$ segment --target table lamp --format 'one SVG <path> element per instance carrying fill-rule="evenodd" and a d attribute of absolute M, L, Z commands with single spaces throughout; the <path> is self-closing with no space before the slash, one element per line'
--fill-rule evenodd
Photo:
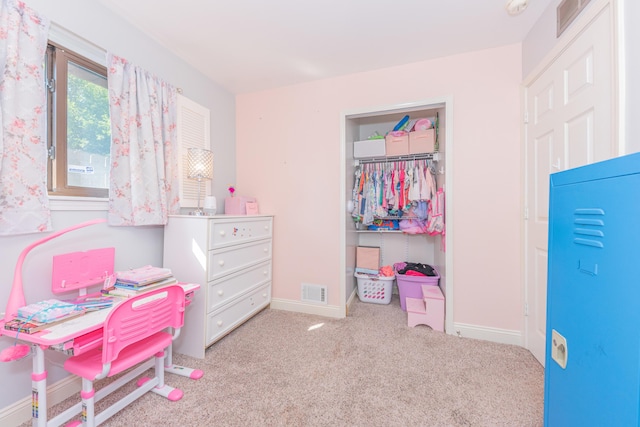
<path fill-rule="evenodd" d="M 187 157 L 188 171 L 188 178 L 198 180 L 198 200 L 197 209 L 191 212 L 190 215 L 194 215 L 201 216 L 206 215 L 200 204 L 201 196 L 201 185 L 203 180 L 211 180 L 213 177 L 213 153 L 209 150 L 198 148 L 189 148 Z"/>

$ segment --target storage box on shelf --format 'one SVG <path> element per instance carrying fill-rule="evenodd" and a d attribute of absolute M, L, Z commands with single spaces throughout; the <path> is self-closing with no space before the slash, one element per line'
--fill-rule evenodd
<path fill-rule="evenodd" d="M 206 348 L 223 337 L 269 304 L 271 300 L 272 254 L 272 216 L 265 215 L 238 217 L 215 216 L 211 217 L 198 217 L 183 215 L 170 216 L 164 235 L 164 266 L 171 269 L 174 275 L 184 281 L 202 284 L 200 294 L 195 297 L 191 308 L 185 314 L 189 328 L 184 328 L 174 345 L 175 352 L 199 358 L 204 358 Z"/>
<path fill-rule="evenodd" d="M 379 138 L 381 139 L 374 139 L 358 141 L 354 141 L 354 158 L 357 159 L 384 157 L 386 154 L 385 143 L 385 139 Z"/>
<path fill-rule="evenodd" d="M 414 131 L 409 133 L 409 154 L 413 154 L 428 153 L 434 152 L 435 148 L 435 131 L 432 127 L 431 129 L 421 130 Z"/>
<path fill-rule="evenodd" d="M 386 156 L 400 156 L 409 154 L 409 137 L 406 133 L 402 135 L 398 136 L 394 136 L 390 133 L 385 137 L 386 147 Z"/>

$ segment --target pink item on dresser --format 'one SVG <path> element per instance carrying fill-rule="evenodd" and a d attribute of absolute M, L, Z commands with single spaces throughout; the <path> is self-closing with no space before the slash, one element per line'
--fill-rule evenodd
<path fill-rule="evenodd" d="M 247 203 L 256 203 L 256 199 L 254 197 L 238 196 L 232 197 L 226 197 L 224 207 L 226 215 L 247 215 Z"/>

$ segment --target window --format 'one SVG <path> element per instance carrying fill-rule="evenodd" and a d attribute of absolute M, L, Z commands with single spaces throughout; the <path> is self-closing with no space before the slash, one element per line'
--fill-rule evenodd
<path fill-rule="evenodd" d="M 96 63 L 57 44 L 51 42 L 48 46 L 45 64 L 48 93 L 48 148 L 49 152 L 48 189 L 50 195 L 98 197 L 108 198 L 110 159 L 110 125 L 106 67 Z"/>

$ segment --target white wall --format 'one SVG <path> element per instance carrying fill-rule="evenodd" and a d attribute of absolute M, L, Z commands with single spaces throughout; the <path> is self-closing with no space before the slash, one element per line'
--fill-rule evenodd
<path fill-rule="evenodd" d="M 554 0 L 548 7 L 522 42 L 522 75 L 523 79 L 528 76 L 541 61 L 546 56 L 556 43 L 556 9 L 561 0 Z"/>
<path fill-rule="evenodd" d="M 638 53 L 638 40 L 640 40 L 640 27 L 637 22 L 640 22 L 640 3 L 636 0 L 628 0 L 624 2 L 623 10 L 624 12 L 624 40 L 626 68 L 626 86 L 625 90 L 626 110 L 625 130 L 626 134 L 626 147 L 628 153 L 636 152 L 640 152 L 640 81 L 637 76 L 640 76 L 640 56 Z"/>
<path fill-rule="evenodd" d="M 226 193 L 226 185 L 235 181 L 235 96 L 209 80 L 96 1 L 74 0 L 62 0 L 53 2 L 45 0 L 27 0 L 28 4 L 64 28 L 103 48 L 123 57 L 148 70 L 184 90 L 184 95 L 203 105 L 211 110 L 212 148 L 216 157 L 213 193 L 221 200 Z M 64 235 L 33 250 L 27 258 L 24 267 L 24 281 L 27 301 L 36 301 L 50 296 L 51 258 L 55 254 L 114 246 L 116 250 L 116 270 L 148 264 L 162 265 L 163 227 L 111 227 L 101 224 Z M 17 362 L 0 363 L 0 410 L 31 395 L 31 358 Z M 23 248 L 44 235 L 24 235 L 11 237 L 0 237 L 0 311 L 4 311 L 10 290 L 15 263 Z M 106 218 L 106 211 L 66 210 L 52 212 L 52 221 L 54 230 L 95 218 Z M 50 384 L 64 377 L 64 371 L 58 366 L 64 359 L 59 355 L 51 354 L 47 356 L 55 363 L 49 371 Z M 14 340 L 2 337 L 0 341 L 0 349 L 13 345 Z"/>

